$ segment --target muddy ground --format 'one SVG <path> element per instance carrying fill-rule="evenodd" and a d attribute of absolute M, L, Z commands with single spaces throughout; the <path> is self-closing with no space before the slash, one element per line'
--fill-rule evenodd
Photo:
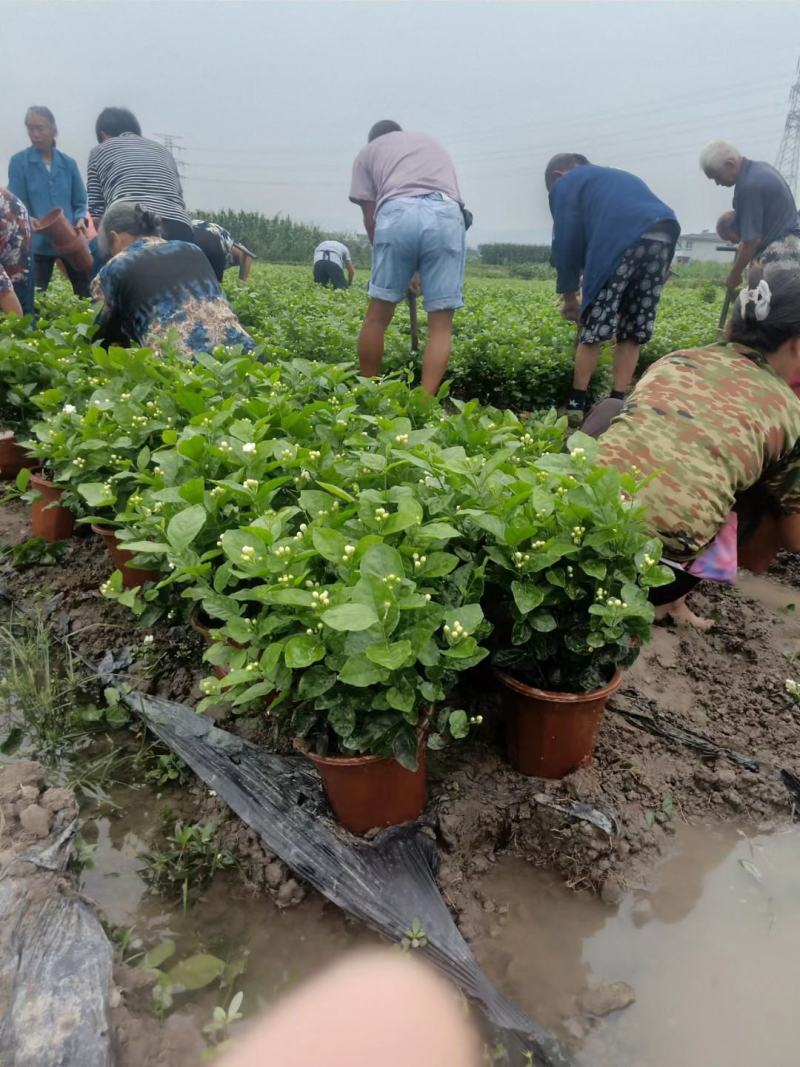
<path fill-rule="evenodd" d="M 785 694 L 785 680 L 793 676 L 800 649 L 800 566 L 793 557 L 783 557 L 767 579 L 743 575 L 738 590 L 706 583 L 694 597 L 694 609 L 718 620 L 709 634 L 672 626 L 657 626 L 653 640 L 630 671 L 607 713 L 592 764 L 558 783 L 525 778 L 512 771 L 503 759 L 498 697 L 492 690 L 471 689 L 472 710 L 484 714 L 483 735 L 430 758 L 428 805 L 423 818 L 441 845 L 441 887 L 468 938 L 485 935 L 504 922 L 504 905 L 482 892 L 482 878 L 500 852 L 510 853 L 538 866 L 555 868 L 570 886 L 590 888 L 614 904 L 626 888 L 643 885 L 679 824 L 718 819 L 766 830 L 791 818 L 793 800 L 778 776 L 783 767 L 800 774 L 800 712 Z M 96 663 L 111 652 L 116 662 L 132 661 L 121 676 L 142 689 L 169 699 L 193 703 L 199 698 L 198 681 L 204 674 L 201 638 L 183 623 L 154 626 L 154 645 L 144 651 L 128 611 L 104 600 L 97 590 L 111 568 L 100 539 L 83 537 L 69 541 L 63 564 L 17 571 L 5 563 L 0 574 L 0 591 L 20 606 L 38 605 L 83 658 Z M 301 898 L 304 890 L 274 858 L 264 853 L 254 834 L 231 817 L 228 836 L 245 855 L 248 875 L 286 907 Z M 748 769 L 726 754 L 705 753 L 644 731 L 623 718 L 623 712 L 639 713 L 664 724 L 694 731 L 728 752 L 754 758 L 758 769 Z M 548 805 L 587 804 L 615 818 L 619 833 L 611 835 Z M 0 509 L 0 540 L 12 543 L 28 537 L 27 510 L 13 503 Z M 220 803 L 197 788 L 198 808 L 224 814 Z M 251 722 L 245 728 L 257 737 L 260 724 Z"/>

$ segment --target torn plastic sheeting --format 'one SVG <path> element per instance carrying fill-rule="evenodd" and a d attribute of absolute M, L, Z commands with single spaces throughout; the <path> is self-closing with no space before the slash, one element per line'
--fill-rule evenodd
<path fill-rule="evenodd" d="M 421 951 L 471 999 L 479 1004 L 502 1040 L 513 1063 L 530 1063 L 524 1053 L 531 1052 L 538 1067 L 571 1067 L 573 1061 L 556 1039 L 498 992 L 481 971 L 443 901 L 435 881 L 437 853 L 434 843 L 414 824 L 383 831 L 373 842 L 358 842 L 343 833 L 332 820 L 316 772 L 304 758 L 278 756 L 218 728 L 190 707 L 138 694 L 128 694 L 126 702 L 166 744 L 258 834 L 266 846 L 311 885 L 347 912 L 398 942 L 416 919 L 422 924 L 428 943 Z"/>
<path fill-rule="evenodd" d="M 76 820 L 53 839 L 16 856 L 0 870 L 0 1063 L 21 1067 L 109 1067 L 112 1063 L 109 1028 L 113 951 L 96 915 L 63 878 L 77 824 Z"/>
<path fill-rule="evenodd" d="M 619 834 L 619 827 L 615 816 L 586 803 L 559 799 L 557 800 L 544 793 L 535 795 L 533 799 L 536 804 L 559 812 L 578 820 L 587 822 L 593 825 L 610 836 L 615 836 Z"/>
<path fill-rule="evenodd" d="M 739 753 L 715 742 L 708 738 L 685 727 L 665 722 L 660 722 L 648 714 L 626 710 L 610 703 L 608 707 L 632 725 L 647 732 L 694 749 L 705 755 L 724 756 L 740 766 L 752 771 L 757 771 L 761 768 L 758 760 L 754 757 Z"/>

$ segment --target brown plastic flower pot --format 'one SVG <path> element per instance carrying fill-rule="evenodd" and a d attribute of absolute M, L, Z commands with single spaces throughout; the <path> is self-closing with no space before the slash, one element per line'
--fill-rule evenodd
<path fill-rule="evenodd" d="M 321 777 L 330 803 L 340 823 L 353 834 L 362 835 L 373 828 L 381 828 L 416 820 L 424 808 L 426 797 L 426 780 L 425 776 L 426 756 L 424 737 L 420 736 L 417 771 L 409 771 L 392 758 L 373 756 L 320 756 L 312 752 L 305 753 L 314 762 Z"/>
<path fill-rule="evenodd" d="M 571 693 L 540 690 L 529 686 L 503 671 L 495 670 L 495 675 L 503 687 L 503 700 L 507 715 L 507 745 L 509 762 L 520 773 L 531 776 L 558 779 L 586 765 L 592 756 L 606 704 L 610 696 L 619 688 L 623 676 L 617 669 L 610 682 L 603 688 L 587 693 Z"/>
<path fill-rule="evenodd" d="M 72 536 L 74 525 L 74 517 L 70 509 L 58 505 L 63 490 L 39 474 L 35 473 L 31 475 L 31 487 L 39 492 L 40 496 L 31 505 L 31 516 L 32 536 L 42 537 L 51 542 L 68 539 Z"/>
<path fill-rule="evenodd" d="M 90 270 L 92 266 L 92 256 L 86 241 L 64 214 L 62 208 L 56 208 L 32 223 L 32 227 L 34 231 L 47 237 L 51 242 L 58 258 L 68 261 L 77 270 L 83 272 Z"/>
<path fill-rule="evenodd" d="M 119 546 L 116 529 L 92 524 L 91 530 L 104 540 L 115 568 L 121 571 L 123 586 L 126 590 L 142 585 L 146 582 L 155 582 L 161 579 L 161 571 L 130 566 L 135 554 Z"/>
<path fill-rule="evenodd" d="M 15 433 L 11 431 L 0 432 L 0 479 L 14 479 L 24 467 L 34 467 L 37 463 L 35 458 L 29 456 L 16 440 Z"/>

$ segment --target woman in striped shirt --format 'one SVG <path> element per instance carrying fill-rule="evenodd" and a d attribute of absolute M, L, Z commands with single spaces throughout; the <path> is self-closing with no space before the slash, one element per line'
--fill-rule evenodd
<path fill-rule="evenodd" d="M 105 108 L 96 121 L 97 146 L 90 152 L 87 171 L 87 184 L 89 211 L 98 224 L 110 205 L 121 200 L 138 203 L 160 217 L 163 238 L 192 242 L 193 238 L 190 216 L 185 206 L 178 168 L 172 155 L 164 146 L 141 136 L 141 127 L 133 114 L 124 108 Z"/>

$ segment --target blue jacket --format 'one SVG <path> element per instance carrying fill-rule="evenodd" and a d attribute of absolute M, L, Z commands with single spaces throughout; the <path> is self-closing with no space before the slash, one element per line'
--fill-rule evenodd
<path fill-rule="evenodd" d="M 626 250 L 658 223 L 665 224 L 676 242 L 681 229 L 673 211 L 653 194 L 641 179 L 625 171 L 594 165 L 580 165 L 557 180 L 550 190 L 549 199 L 554 223 L 551 261 L 557 272 L 557 293 L 576 292 L 581 288 L 581 272 L 583 276 L 582 295 L 582 311 L 591 305 L 620 262 Z"/>
<path fill-rule="evenodd" d="M 8 188 L 25 204 L 32 218 L 41 218 L 52 209 L 60 207 L 68 219 L 73 223 L 86 216 L 88 209 L 86 190 L 76 162 L 57 148 L 53 149 L 51 168 L 49 173 L 38 150 L 32 146 L 13 155 L 10 160 Z M 51 241 L 34 231 L 32 249 L 34 255 L 55 256 Z"/>

